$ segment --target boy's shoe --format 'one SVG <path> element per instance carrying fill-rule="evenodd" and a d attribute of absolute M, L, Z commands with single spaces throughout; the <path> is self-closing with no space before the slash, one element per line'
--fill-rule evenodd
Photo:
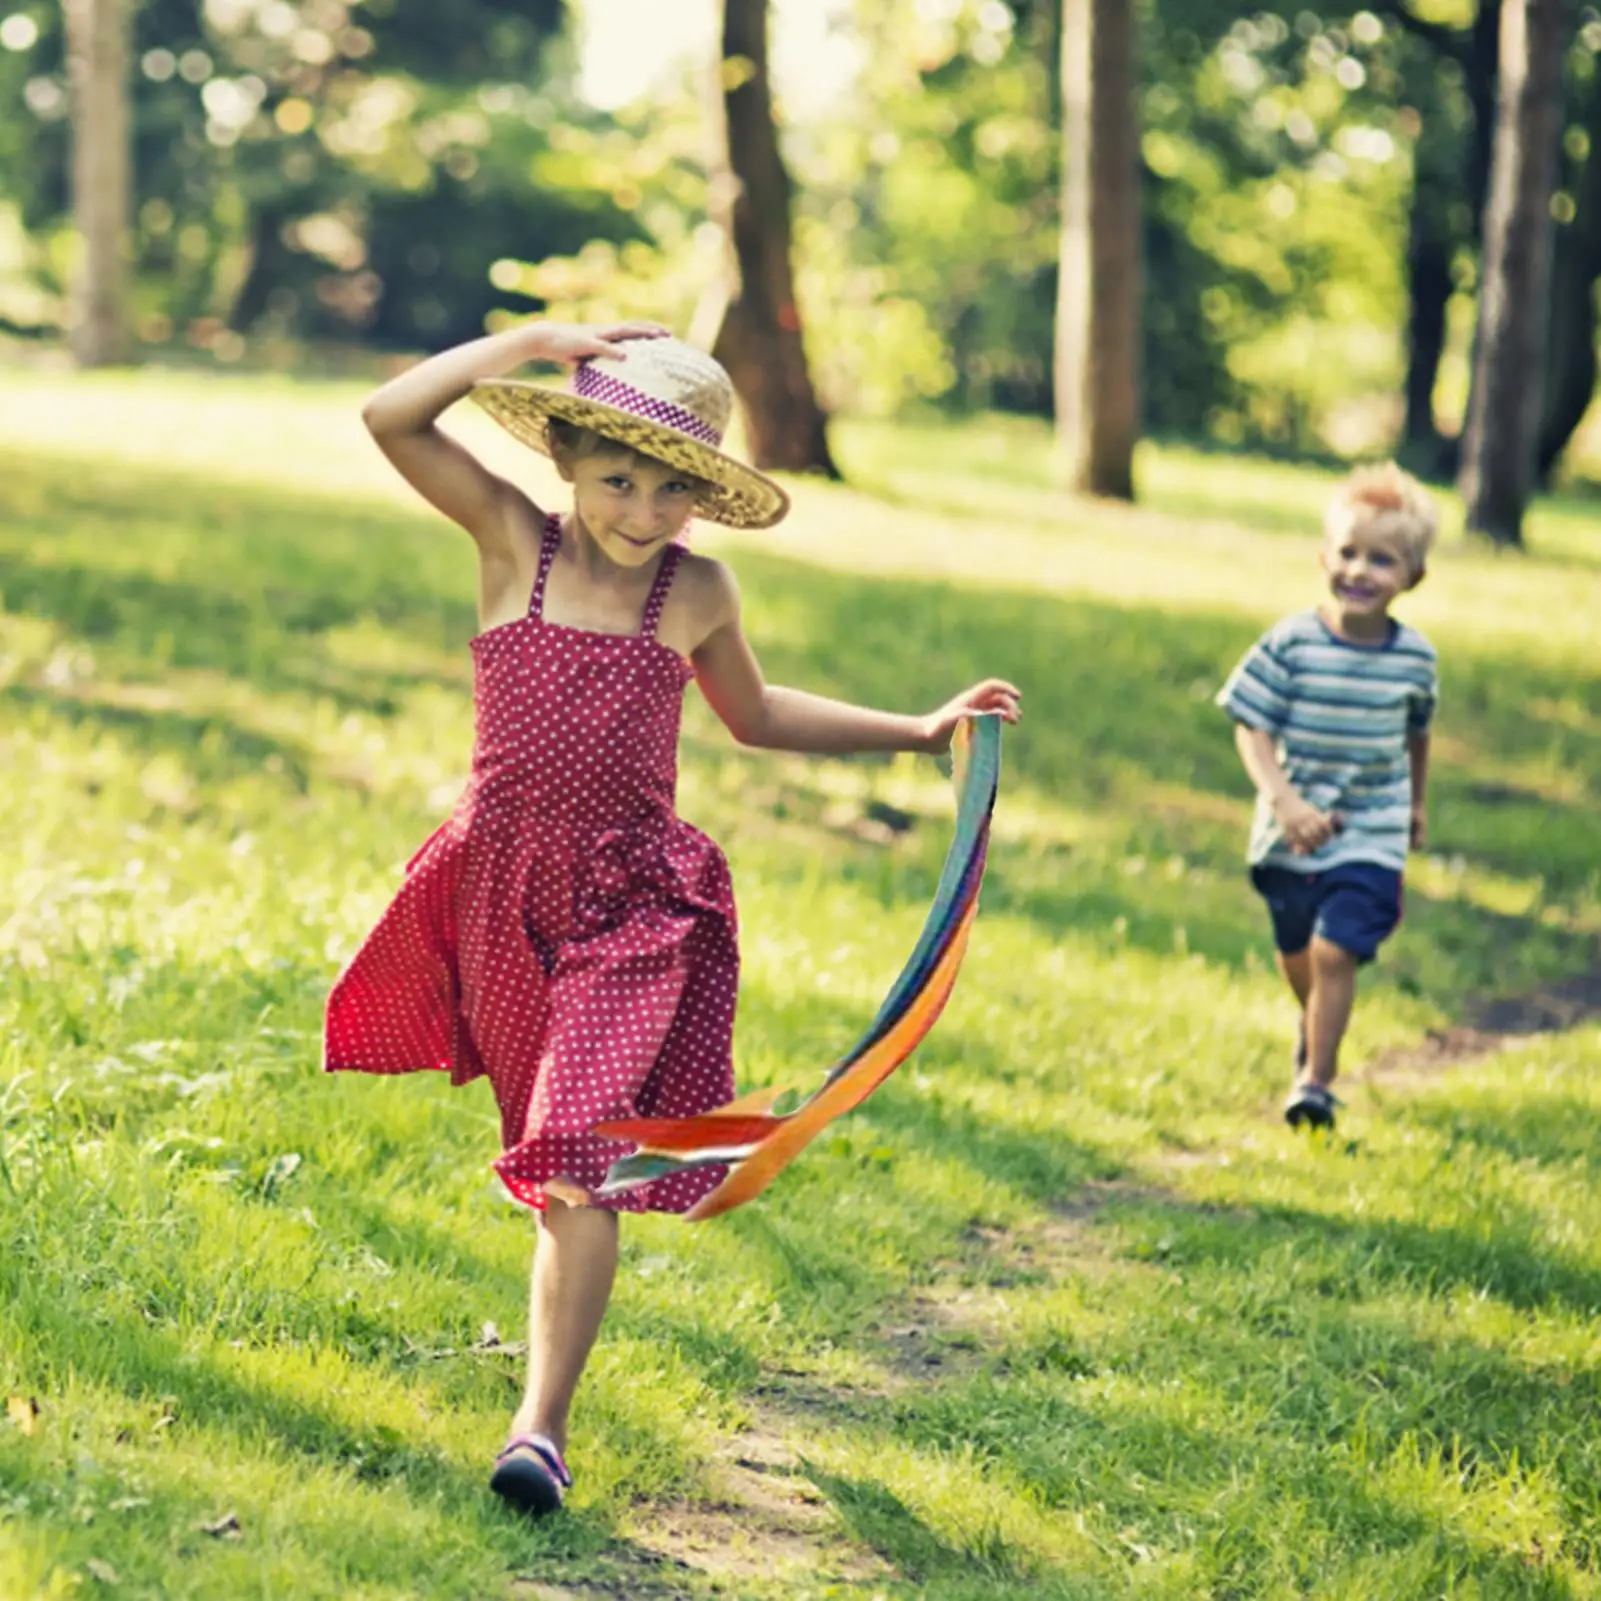
<path fill-rule="evenodd" d="M 1285 1103 L 1284 1119 L 1291 1128 L 1297 1128 L 1304 1123 L 1314 1129 L 1330 1129 L 1334 1126 L 1336 1109 L 1341 1104 L 1329 1089 L 1312 1081 L 1296 1083 Z"/>
<path fill-rule="evenodd" d="M 571 1487 L 573 1481 L 559 1450 L 547 1436 L 535 1434 L 513 1436 L 498 1456 L 489 1483 L 490 1489 L 515 1508 L 533 1517 L 540 1517 L 561 1509 L 565 1491 Z"/>

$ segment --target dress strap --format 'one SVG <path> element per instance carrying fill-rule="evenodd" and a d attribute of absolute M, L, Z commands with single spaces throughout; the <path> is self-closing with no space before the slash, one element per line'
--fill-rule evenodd
<path fill-rule="evenodd" d="M 645 639 L 655 639 L 663 608 L 679 561 L 683 553 L 683 547 L 673 543 L 664 551 L 660 566 L 645 606 L 640 633 Z"/>
<path fill-rule="evenodd" d="M 561 528 L 559 515 L 553 513 L 547 516 L 545 528 L 542 538 L 538 570 L 529 605 L 529 615 L 537 619 L 542 619 L 545 590 L 549 573 L 560 544 Z"/>

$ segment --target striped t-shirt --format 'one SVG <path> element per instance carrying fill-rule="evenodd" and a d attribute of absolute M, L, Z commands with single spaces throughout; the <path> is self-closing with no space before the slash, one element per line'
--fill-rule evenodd
<path fill-rule="evenodd" d="M 1411 796 L 1408 737 L 1428 730 L 1437 702 L 1436 651 L 1415 629 L 1394 622 L 1387 643 L 1357 646 L 1335 635 L 1315 610 L 1282 619 L 1248 651 L 1216 699 L 1235 721 L 1276 735 L 1279 759 L 1297 793 L 1322 812 L 1341 814 L 1344 828 L 1316 853 L 1299 857 L 1288 848 L 1267 798 L 1258 796 L 1248 852 L 1250 861 L 1311 873 L 1349 862 L 1369 862 L 1402 870 L 1409 845 Z"/>

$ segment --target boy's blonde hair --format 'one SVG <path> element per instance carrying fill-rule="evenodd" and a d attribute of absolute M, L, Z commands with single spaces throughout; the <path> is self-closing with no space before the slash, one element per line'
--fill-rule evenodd
<path fill-rule="evenodd" d="M 1337 491 L 1327 509 L 1324 522 L 1326 536 L 1341 540 L 1359 526 L 1393 537 L 1402 547 L 1415 580 L 1422 575 L 1439 526 L 1436 505 L 1417 479 L 1392 462 L 1355 469 Z"/>

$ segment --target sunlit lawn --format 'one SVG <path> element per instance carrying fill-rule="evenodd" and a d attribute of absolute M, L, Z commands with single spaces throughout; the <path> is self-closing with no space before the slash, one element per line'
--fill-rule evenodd
<path fill-rule="evenodd" d="M 711 1226 L 629 1221 L 623 1282 L 580 1407 L 572 1515 L 531 1531 L 481 1489 L 515 1392 L 517 1340 L 531 1226 L 490 1182 L 496 1123 L 485 1087 L 320 1076 L 316 1038 L 327 982 L 389 896 L 404 858 L 452 802 L 470 747 L 471 568 L 465 539 L 406 500 L 361 434 L 348 386 L 0 377 L 0 1400 L 0 1597 L 475 1597 L 509 1594 L 972 1597 L 1580 1597 L 1601 1595 L 1601 1030 L 1589 1025 L 1441 1073 L 1363 1078 L 1374 1061 L 1484 1002 L 1595 968 L 1601 919 L 1601 534 L 1582 500 L 1540 508 L 1528 558 L 1492 559 L 1453 537 L 1407 611 L 1441 646 L 1444 682 L 1432 851 L 1409 873 L 1407 924 L 1363 994 L 1338 1139 L 1308 1144 L 1277 1124 L 1291 1022 L 1239 864 L 1247 794 L 1210 692 L 1264 622 L 1314 597 L 1311 535 L 1327 474 L 1167 449 L 1146 452 L 1140 509 L 1091 509 L 1058 496 L 1038 428 L 841 429 L 854 489 L 800 484 L 796 519 L 772 536 L 697 535 L 736 565 L 769 676 L 889 705 L 922 706 L 990 671 L 1024 684 L 1029 721 L 1010 741 L 986 911 L 955 1003 L 918 1059 L 752 1208 Z M 810 763 L 735 751 L 691 693 L 682 807 L 729 849 L 745 928 L 741 1077 L 804 1084 L 861 1025 L 914 937 L 944 845 L 950 798 L 932 763 Z M 539 472 L 468 417 L 462 425 L 508 471 Z"/>

